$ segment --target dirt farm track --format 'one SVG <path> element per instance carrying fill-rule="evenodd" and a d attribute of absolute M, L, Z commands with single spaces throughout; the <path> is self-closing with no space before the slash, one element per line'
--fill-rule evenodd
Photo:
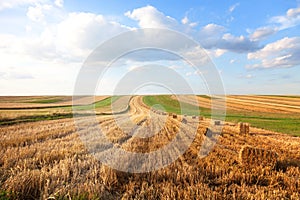
<path fill-rule="evenodd" d="M 239 131 L 237 122 L 221 122 L 224 126 L 221 135 L 214 134 L 214 126 L 208 117 L 203 118 L 165 113 L 151 109 L 144 101 L 142 96 L 135 96 L 130 99 L 128 110 L 114 115 L 100 113 L 107 112 L 109 105 L 104 102 L 108 97 L 99 97 L 94 100 L 98 102 L 96 122 L 89 126 L 100 128 L 113 146 L 107 148 L 121 148 L 129 152 L 146 153 L 157 151 L 165 146 L 175 139 L 179 131 L 187 135 L 195 134 L 192 142 L 188 149 L 171 164 L 155 171 L 140 173 L 129 173 L 115 170 L 99 162 L 89 151 L 89 147 L 85 146 L 80 136 L 90 132 L 83 129 L 78 130 L 70 113 L 72 113 L 70 99 L 66 97 L 43 97 L 34 100 L 10 97 L 0 98 L 0 170 L 0 199 L 231 199 L 296 199 L 300 199 L 300 137 L 251 126 L 248 133 L 243 134 Z M 227 96 L 227 109 L 235 114 L 239 112 L 264 113 L 268 115 L 294 116 L 298 119 L 300 112 L 300 97 L 270 96 L 256 96 Z M 207 156 L 203 157 L 198 156 L 204 141 L 216 143 Z M 210 98 L 199 96 L 198 101 L 203 108 L 209 108 L 211 104 Z M 182 98 L 184 102 L 193 105 L 198 105 L 187 96 Z M 85 121 L 90 116 L 78 116 Z M 174 156 L 168 153 L 163 156 Z M 142 168 L 147 166 L 139 163 Z M 97 145 L 102 145 L 100 139 Z M 159 162 L 153 159 L 152 163 Z M 115 101 L 121 101 L 122 97 Z"/>

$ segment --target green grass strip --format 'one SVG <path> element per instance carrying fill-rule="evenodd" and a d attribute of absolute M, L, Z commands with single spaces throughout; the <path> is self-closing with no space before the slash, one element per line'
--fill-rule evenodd
<path fill-rule="evenodd" d="M 60 98 L 47 98 L 49 99 L 44 99 L 34 100 L 26 102 L 24 103 L 33 103 L 40 104 L 44 104 L 55 103 L 60 102 L 63 100 Z"/>
<path fill-rule="evenodd" d="M 158 95 L 154 96 L 144 96 L 143 98 L 143 102 L 150 107 L 157 105 L 161 105 L 160 106 L 164 109 L 162 109 L 158 106 L 157 109 L 164 110 L 167 112 L 172 113 L 180 114 L 185 115 L 183 114 L 190 115 L 199 115 L 201 112 L 201 115 L 208 117 L 210 116 L 210 109 L 202 108 L 183 102 L 179 102 L 178 100 L 171 98 L 171 96 L 165 95 Z"/>
<path fill-rule="evenodd" d="M 251 126 L 264 129 L 288 134 L 296 136 L 300 136 L 300 115 L 298 114 L 292 115 L 288 114 L 270 113 L 257 112 L 245 111 L 239 111 L 227 110 L 226 121 L 237 123 L 240 122 L 246 122 L 251 124 Z M 157 104 L 161 105 L 165 110 L 167 112 L 181 114 L 181 113 L 180 104 L 177 100 L 173 99 L 168 94 L 163 96 L 144 96 L 143 100 L 145 104 L 151 107 Z M 182 114 L 195 115 L 198 113 L 194 111 L 197 109 L 196 106 L 185 103 L 180 103 L 185 107 L 187 112 Z M 201 115 L 207 117 L 211 117 L 211 109 L 205 108 L 199 108 Z M 213 117 L 218 117 L 217 115 Z"/>

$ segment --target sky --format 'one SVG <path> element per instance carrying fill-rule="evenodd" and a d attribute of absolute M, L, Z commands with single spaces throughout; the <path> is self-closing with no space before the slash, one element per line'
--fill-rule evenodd
<path fill-rule="evenodd" d="M 220 76 L 225 94 L 275 94 L 300 95 L 300 0 L 233 1 L 191 0 L 184 1 L 158 0 L 148 1 L 142 0 L 138 1 L 120 0 L 109 1 L 97 0 L 0 0 L 0 95 L 72 95 L 79 75 L 84 64 L 94 50 L 111 39 L 127 32 L 148 28 L 154 28 L 165 29 L 178 32 L 195 41 L 201 46 Z M 162 53 L 158 56 L 150 51 L 141 50 L 114 62 L 99 81 L 97 87 L 97 94 L 111 94 L 120 84 L 124 77 L 139 77 L 137 69 L 143 65 L 147 70 L 152 63 L 156 67 L 152 74 L 156 73 L 158 65 L 165 69 L 163 73 L 156 76 L 162 79 L 169 74 L 169 69 L 173 70 L 199 93 L 205 93 L 209 89 L 204 84 L 206 80 L 199 80 L 199 74 L 203 75 L 205 71 L 196 70 L 185 62 Z M 167 42 L 162 40 L 155 41 L 164 43 L 166 49 L 174 47 L 175 43 L 179 45 L 180 41 Z M 118 48 L 130 41 L 125 41 L 118 44 Z M 151 89 L 147 86 L 147 90 L 151 93 Z"/>

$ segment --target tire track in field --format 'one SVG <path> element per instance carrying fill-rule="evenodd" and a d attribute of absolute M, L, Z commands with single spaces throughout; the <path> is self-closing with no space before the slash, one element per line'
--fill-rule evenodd
<path fill-rule="evenodd" d="M 292 112 L 300 113 L 300 106 L 298 106 L 286 105 L 277 103 L 261 102 L 256 101 L 252 100 L 248 100 L 235 98 L 231 97 L 226 97 L 226 101 L 231 103 L 235 103 L 238 104 L 238 103 L 242 104 L 246 106 L 253 106 L 257 107 L 262 106 L 266 108 L 277 110 Z"/>
<path fill-rule="evenodd" d="M 281 101 L 280 100 L 292 101 L 300 103 L 300 95 L 298 96 L 280 96 L 264 95 L 252 95 L 252 96 L 264 98 L 277 100 Z"/>
<path fill-rule="evenodd" d="M 23 110 L 32 109 L 39 109 L 54 108 L 69 107 L 73 105 L 73 103 L 72 96 L 68 97 L 64 97 L 63 99 L 65 100 L 55 103 L 34 103 L 12 102 L 14 103 L 8 102 L 0 102 L 0 109 L 3 110 L 8 110 L 25 109 Z M 96 96 L 95 98 L 93 97 L 81 97 L 75 100 L 77 101 L 73 102 L 76 104 L 74 105 L 87 104 L 84 102 L 92 102 L 93 104 L 106 99 L 109 96 Z M 42 101 L 43 99 L 40 98 L 36 100 L 38 100 Z M 14 98 L 18 98 L 16 97 L 12 97 L 12 101 Z M 31 97 L 34 98 L 38 98 L 36 97 Z M 1 101 L 1 96 L 0 99 Z"/>
<path fill-rule="evenodd" d="M 282 113 L 280 112 L 287 113 L 291 113 L 289 112 L 296 113 L 300 113 L 300 106 L 288 105 L 283 104 L 279 103 L 264 102 L 263 99 L 261 102 L 254 100 L 237 99 L 240 97 L 235 97 L 227 96 L 226 99 L 226 106 L 228 110 L 235 110 L 239 111 L 241 110 L 248 111 L 246 110 L 261 112 L 277 112 Z M 211 100 L 203 97 L 197 96 L 198 99 L 200 107 L 211 108 Z M 192 103 L 189 101 L 184 99 L 188 99 L 188 97 L 184 97 L 183 100 L 188 103 Z"/>

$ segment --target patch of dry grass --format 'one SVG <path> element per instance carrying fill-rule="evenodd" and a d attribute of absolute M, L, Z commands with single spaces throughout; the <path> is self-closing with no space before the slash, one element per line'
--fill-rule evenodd
<path fill-rule="evenodd" d="M 0 190 L 7 192 L 7 198 L 16 199 L 46 199 L 50 197 L 56 199 L 172 199 L 300 199 L 300 165 L 299 138 L 250 127 L 250 134 L 240 134 L 228 131 L 220 136 L 216 145 L 206 158 L 199 159 L 198 154 L 205 136 L 205 132 L 209 124 L 208 120 L 202 120 L 185 117 L 187 123 L 180 123 L 183 117 L 178 114 L 176 118 L 158 113 L 150 114 L 144 105 L 139 106 L 140 100 L 133 99 L 131 114 L 132 121 L 139 125 L 134 130 L 136 134 L 141 134 L 145 130 L 155 132 L 153 136 L 145 139 L 130 137 L 116 124 L 111 116 L 98 116 L 99 123 L 94 125 L 103 129 L 109 140 L 120 147 L 132 152 L 147 152 L 154 151 L 169 143 L 180 130 L 188 132 L 193 126 L 198 125 L 196 136 L 188 150 L 173 163 L 166 167 L 152 172 L 136 174 L 127 173 L 114 170 L 102 164 L 89 154 L 79 137 L 72 119 L 66 119 L 28 123 L 0 127 L 0 138 L 1 142 L 0 155 Z M 247 156 L 258 158 L 261 163 L 269 161 L 273 152 L 277 152 L 278 156 L 276 165 L 270 167 L 266 164 L 255 164 L 250 167 L 246 167 L 240 163 L 239 151 L 246 153 L 243 157 Z M 252 147 L 246 151 L 244 145 Z M 161 130 L 156 127 L 165 124 Z M 118 115 L 121 119 L 127 115 Z"/>

